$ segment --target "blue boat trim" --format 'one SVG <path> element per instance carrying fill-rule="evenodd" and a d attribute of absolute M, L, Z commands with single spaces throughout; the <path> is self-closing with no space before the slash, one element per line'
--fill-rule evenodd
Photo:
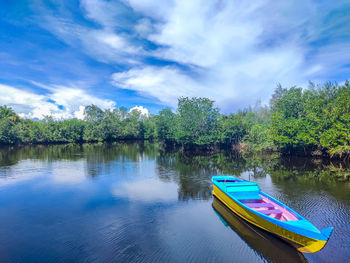
<path fill-rule="evenodd" d="M 255 214 L 272 223 L 288 230 L 295 233 L 311 238 L 324 241 L 328 240 L 331 234 L 333 229 L 332 227 L 326 228 L 320 231 L 311 223 L 295 211 L 286 205 L 280 202 L 271 196 L 261 191 L 257 183 L 247 181 L 228 175 L 222 176 L 213 176 L 212 181 L 215 185 L 229 197 L 246 209 Z M 260 195 L 264 196 L 268 198 L 277 204 L 287 209 L 291 212 L 294 213 L 298 220 L 290 221 L 281 221 L 253 209 L 239 200 L 262 199 Z M 227 192 L 228 188 L 240 185 L 259 189 L 256 193 L 256 191 L 245 193 L 233 192 Z"/>

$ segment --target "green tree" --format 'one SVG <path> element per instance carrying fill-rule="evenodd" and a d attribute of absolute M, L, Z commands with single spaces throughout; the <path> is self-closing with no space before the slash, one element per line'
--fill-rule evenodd
<path fill-rule="evenodd" d="M 126 116 L 126 118 L 122 120 L 122 130 L 121 134 L 124 139 L 142 139 L 144 131 L 143 130 L 142 120 L 142 116 L 140 111 L 135 109 L 135 110 L 130 111 Z"/>
<path fill-rule="evenodd" d="M 60 142 L 83 142 L 84 130 L 85 126 L 85 122 L 81 120 L 75 119 L 71 119 L 69 120 L 64 120 L 59 122 L 57 126 L 57 130 L 55 132 L 56 135 L 54 139 Z"/>
<path fill-rule="evenodd" d="M 113 141 L 119 138 L 121 130 L 121 126 L 120 113 L 117 109 L 112 110 L 114 111 L 108 110 L 107 109 L 104 113 L 104 117 L 101 122 L 98 128 L 99 130 L 100 128 L 100 134 L 103 141 Z"/>
<path fill-rule="evenodd" d="M 97 106 L 95 105 L 90 105 L 85 107 L 84 114 L 84 119 L 86 123 L 86 126 L 84 132 L 84 137 L 83 137 L 85 141 L 103 141 L 104 137 L 103 130 L 101 129 L 103 118 L 104 120 L 105 115 L 104 111 Z"/>
<path fill-rule="evenodd" d="M 172 109 L 167 108 L 162 110 L 161 110 L 156 118 L 156 130 L 159 140 L 164 141 L 175 141 L 176 116 L 177 115 L 170 110 Z"/>
<path fill-rule="evenodd" d="M 282 90 L 278 87 L 273 97 L 275 98 L 272 105 L 271 104 L 272 111 L 271 134 L 275 143 L 278 147 L 288 149 L 290 152 L 294 147 L 298 147 L 304 145 L 305 141 L 305 137 L 300 133 L 304 131 L 305 123 L 305 116 L 303 99 L 302 95 L 303 95 L 301 88 L 292 87 L 291 89 L 282 89 Z"/>
<path fill-rule="evenodd" d="M 157 120 L 155 116 L 151 115 L 149 116 L 144 118 L 142 122 L 144 135 L 143 133 L 143 138 L 147 140 L 152 140 L 157 138 L 157 126 L 156 122 Z"/>
<path fill-rule="evenodd" d="M 247 134 L 244 139 L 244 143 L 245 143 L 249 146 L 251 150 L 255 151 L 270 150 L 276 150 L 276 149 L 270 130 L 270 121 L 266 121 L 262 123 L 257 123 L 252 126 Z"/>
<path fill-rule="evenodd" d="M 221 115 L 220 122 L 219 120 L 220 126 L 220 140 L 222 143 L 229 144 L 237 144 L 242 141 L 242 140 L 247 134 L 250 127 L 250 125 L 249 118 L 246 118 L 246 113 L 240 112 L 236 113 L 238 114 Z"/>
<path fill-rule="evenodd" d="M 4 118 L 0 119 L 0 144 L 12 144 L 18 142 L 19 136 L 14 123 L 10 118 Z"/>
<path fill-rule="evenodd" d="M 325 109 L 324 113 L 326 121 L 326 126 L 320 137 L 320 142 L 322 146 L 327 148 L 329 153 L 332 155 L 345 156 L 350 157 L 350 86 L 348 81 L 342 86 L 337 88 L 336 95 L 336 99 L 330 103 L 329 107 Z"/>
<path fill-rule="evenodd" d="M 15 143 L 19 141 L 19 136 L 17 127 L 16 127 L 18 123 L 20 118 L 19 117 L 12 109 L 6 106 L 0 106 L 0 144 L 11 144 Z"/>
<path fill-rule="evenodd" d="M 219 109 L 214 106 L 214 101 L 207 98 L 195 98 L 181 97 L 178 101 L 178 114 L 176 122 L 176 127 L 175 136 L 176 140 L 180 143 L 187 144 L 195 144 L 200 145 L 209 144 L 218 141 L 218 131 Z"/>

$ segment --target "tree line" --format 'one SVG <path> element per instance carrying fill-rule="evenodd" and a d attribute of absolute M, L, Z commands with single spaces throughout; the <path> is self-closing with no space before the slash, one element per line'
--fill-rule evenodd
<path fill-rule="evenodd" d="M 137 110 L 128 111 L 124 108 L 103 110 L 94 105 L 86 106 L 83 120 L 76 119 L 56 120 L 49 116 L 40 121 L 20 118 L 12 109 L 6 106 L 0 106 L 0 144 L 92 142 L 127 140 L 156 140 L 173 144 L 178 144 L 188 147 L 220 145 L 225 146 L 238 146 L 242 149 L 262 151 L 278 151 L 288 154 L 302 153 L 306 154 L 348 157 L 350 153 L 350 85 L 348 81 L 341 85 L 329 83 L 322 86 L 317 86 L 311 83 L 306 90 L 298 87 L 286 88 L 278 86 L 271 98 L 269 107 L 257 105 L 231 114 L 221 114 L 213 101 L 207 98 L 191 98 L 183 97 L 179 98 L 176 113 L 168 108 L 162 110 L 156 115 L 143 115 Z"/>

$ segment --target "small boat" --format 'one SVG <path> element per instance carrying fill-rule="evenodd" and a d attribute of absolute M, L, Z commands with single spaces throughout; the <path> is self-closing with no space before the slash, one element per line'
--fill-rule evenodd
<path fill-rule="evenodd" d="M 332 227 L 326 228 L 320 231 L 311 223 L 293 210 L 262 191 L 257 183 L 247 181 L 226 175 L 212 177 L 213 187 L 213 195 L 219 199 L 223 203 L 232 211 L 240 217 L 252 224 L 271 233 L 276 235 L 280 238 L 294 246 L 299 251 L 303 253 L 314 253 L 321 250 L 325 246 L 328 241 L 333 229 Z"/>
<path fill-rule="evenodd" d="M 286 263 L 307 262 L 307 261 L 303 254 L 295 249 L 287 243 L 282 241 L 277 237 L 249 223 L 231 211 L 228 207 L 215 197 L 214 196 L 212 205 L 215 212 L 219 218 L 222 223 L 227 227 L 231 228 L 247 245 L 253 249 L 268 262 L 281 262 Z"/>

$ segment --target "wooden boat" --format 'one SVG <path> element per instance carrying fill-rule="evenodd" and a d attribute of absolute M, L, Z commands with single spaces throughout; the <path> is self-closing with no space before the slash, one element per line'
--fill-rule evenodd
<path fill-rule="evenodd" d="M 226 175 L 212 177 L 213 187 L 213 194 L 233 212 L 250 223 L 267 231 L 278 236 L 292 245 L 299 251 L 305 253 L 313 253 L 322 249 L 328 241 L 333 229 L 332 227 L 326 228 L 320 231 L 311 223 L 293 210 L 262 191 L 257 183 L 247 181 Z"/>
<path fill-rule="evenodd" d="M 276 236 L 253 225 L 249 223 L 231 211 L 228 207 L 215 197 L 214 196 L 212 205 L 214 210 L 221 221 L 226 227 L 230 227 L 247 245 L 253 249 L 264 258 L 269 262 L 281 262 L 286 263 L 307 262 L 303 254 L 295 249 L 287 243 L 282 241 Z"/>

